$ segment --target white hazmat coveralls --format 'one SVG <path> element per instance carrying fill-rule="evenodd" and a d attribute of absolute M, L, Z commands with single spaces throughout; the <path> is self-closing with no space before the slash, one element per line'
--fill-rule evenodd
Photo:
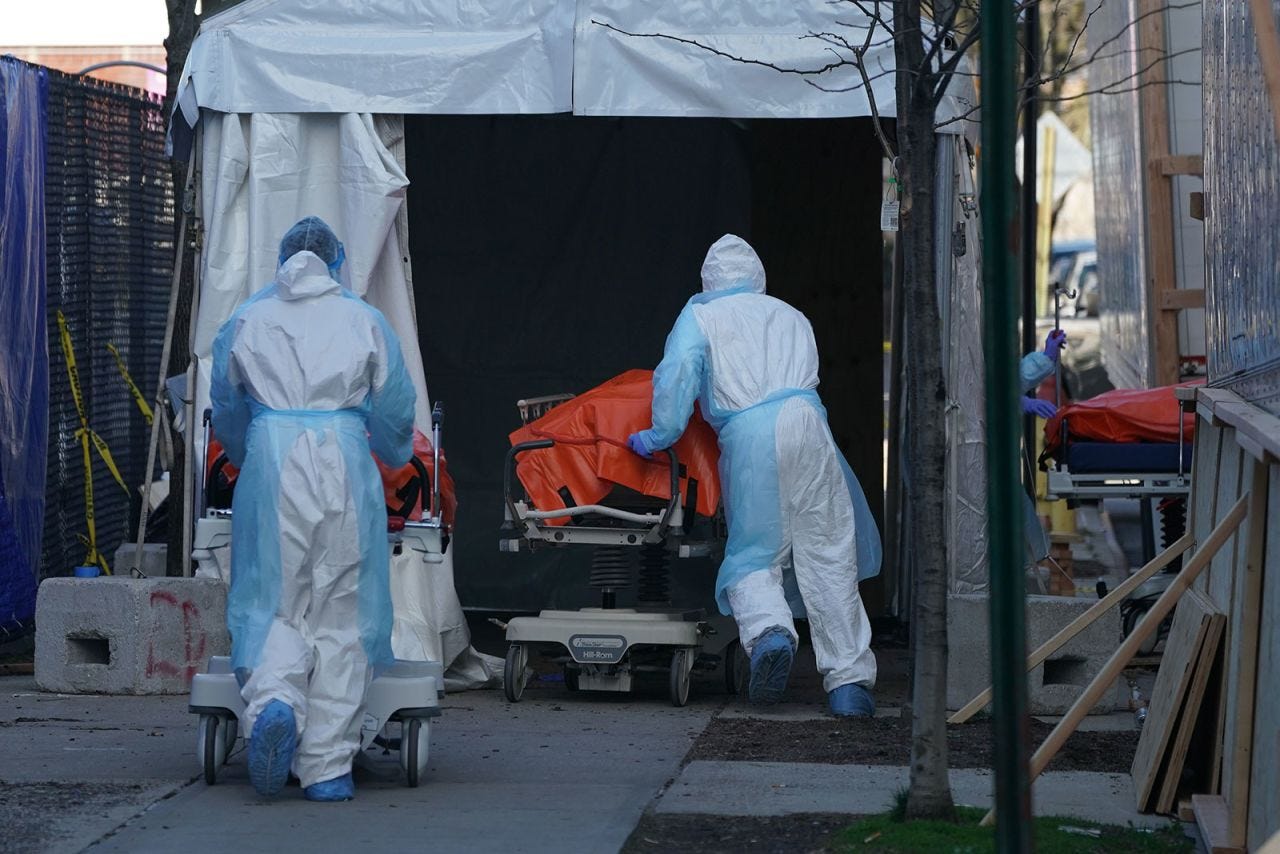
<path fill-rule="evenodd" d="M 834 442 L 818 394 L 818 354 L 811 326 L 800 311 L 765 293 L 765 271 L 755 251 L 742 239 L 728 234 L 711 246 L 702 269 L 703 293 L 692 298 L 676 321 L 654 376 L 653 427 L 637 435 L 650 451 L 670 447 L 683 433 L 697 398 L 704 416 L 718 433 L 721 454 L 719 468 L 729 529 L 726 553 L 717 578 L 716 596 L 722 612 L 733 614 L 747 655 L 763 631 L 780 625 L 797 641 L 792 612 L 809 619 L 816 660 L 827 691 L 852 682 L 871 689 L 877 675 L 869 621 L 858 590 L 858 582 L 879 572 L 880 542 L 864 494 Z"/>
<path fill-rule="evenodd" d="M 372 667 L 392 662 L 390 636 L 392 621 L 385 502 L 372 450 L 387 464 L 402 466 L 411 456 L 415 396 L 396 338 L 382 314 L 334 281 L 320 256 L 303 250 L 283 262 L 273 283 L 244 302 L 218 333 L 211 387 L 214 428 L 232 463 L 241 467 L 233 502 L 231 583 L 228 604 L 233 664 L 243 681 L 246 734 L 269 701 L 280 700 L 292 707 L 299 735 L 292 768 L 305 787 L 347 774 L 360 745 L 361 711 Z"/>

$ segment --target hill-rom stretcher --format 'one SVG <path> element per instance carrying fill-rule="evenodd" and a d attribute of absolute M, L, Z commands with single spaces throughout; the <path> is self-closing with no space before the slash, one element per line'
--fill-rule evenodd
<path fill-rule="evenodd" d="M 718 454 L 714 432 L 697 414 L 676 446 L 646 462 L 626 448 L 626 436 L 648 426 L 652 392 L 650 371 L 630 371 L 580 396 L 561 395 L 523 400 L 517 404 L 524 427 L 512 433 L 504 471 L 505 520 L 500 537 L 500 550 L 511 553 L 542 548 L 592 548 L 590 585 L 600 591 L 601 607 L 576 610 L 542 610 L 538 616 L 512 618 L 505 631 L 509 645 L 504 673 L 504 691 L 512 703 L 522 697 L 531 653 L 542 653 L 561 665 L 568 690 L 630 691 L 636 673 L 666 671 L 671 703 L 681 707 L 688 700 L 692 669 L 723 667 L 727 688 L 735 691 L 742 662 L 732 620 L 673 605 L 668 585 L 671 559 L 719 556 L 725 537 L 717 472 Z M 635 608 L 618 607 L 618 592 L 633 585 L 637 586 Z"/>

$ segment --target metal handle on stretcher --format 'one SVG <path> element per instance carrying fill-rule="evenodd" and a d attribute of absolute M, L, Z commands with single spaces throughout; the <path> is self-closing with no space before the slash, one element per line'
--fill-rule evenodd
<path fill-rule="evenodd" d="M 432 489 L 431 498 L 431 516 L 434 518 L 438 516 L 442 517 L 441 494 L 441 438 L 443 415 L 443 405 L 441 401 L 437 401 L 432 409 L 433 453 L 433 468 L 434 476 L 431 480 Z"/>
<path fill-rule="evenodd" d="M 509 520 L 513 524 L 521 518 L 515 506 L 511 488 L 511 477 L 516 467 L 516 458 L 521 452 L 550 448 L 557 443 L 551 439 L 543 439 L 517 444 L 508 450 L 503 475 L 503 489 Z M 661 450 L 668 458 L 670 467 L 670 482 L 671 498 L 659 524 L 659 534 L 664 535 L 671 526 L 681 503 L 679 461 L 673 448 Z M 627 514 L 616 517 L 628 522 L 633 514 Z M 578 513 L 583 512 L 583 508 L 577 508 Z M 567 517 L 575 513 L 564 513 Z M 555 518 L 545 516 L 541 518 Z"/>

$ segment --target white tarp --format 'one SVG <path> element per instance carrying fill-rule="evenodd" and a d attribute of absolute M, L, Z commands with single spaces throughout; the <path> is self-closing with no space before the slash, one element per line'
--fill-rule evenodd
<path fill-rule="evenodd" d="M 307 112 L 342 113 L 543 113 L 568 111 L 571 107 L 573 2 L 562 0 L 485 0 L 479 3 L 438 0 L 248 0 L 204 21 L 188 57 L 178 98 L 188 124 L 195 126 L 199 107 L 229 113 Z"/>
<path fill-rule="evenodd" d="M 1037 121 L 1037 162 L 1043 166 L 1048 153 L 1046 129 L 1053 128 L 1054 146 L 1053 204 L 1057 205 L 1077 181 L 1092 174 L 1092 153 L 1054 112 L 1045 111 Z M 1020 134 L 1015 146 L 1015 169 L 1018 180 L 1022 180 L 1023 162 L 1022 155 L 1024 140 Z M 1038 175 L 1035 185 L 1038 202 L 1042 189 Z"/>
<path fill-rule="evenodd" d="M 201 209 L 205 238 L 202 252 L 200 302 L 195 333 L 195 351 L 199 360 L 196 400 L 199 412 L 207 408 L 212 344 L 218 330 L 245 297 L 267 285 L 275 277 L 279 239 L 300 217 L 315 214 L 330 224 L 345 245 L 344 283 L 382 311 L 399 337 L 418 398 L 415 422 L 426 433 L 430 428 L 430 405 L 417 334 L 408 264 L 402 117 L 349 114 L 276 114 L 230 115 L 210 112 L 204 119 L 201 153 Z M 392 646 L 398 658 L 441 660 L 452 687 L 473 687 L 491 682 L 502 663 L 471 650 L 465 619 L 453 585 L 453 560 L 450 552 L 442 565 L 424 566 L 416 554 L 404 554 L 392 560 L 392 589 L 396 612 Z"/>
<path fill-rule="evenodd" d="M 205 20 L 188 56 L 178 99 L 185 121 L 194 128 L 202 108 L 225 113 L 387 113 L 485 114 L 574 112 L 581 115 L 758 118 L 858 117 L 871 115 L 870 101 L 844 41 L 861 47 L 869 29 L 874 30 L 865 61 L 877 111 L 884 117 L 896 116 L 892 36 L 855 5 L 819 0 L 763 3 L 753 0 L 491 0 L 463 3 L 447 0 L 249 0 Z M 949 121 L 972 114 L 975 102 L 971 82 L 961 74 L 938 110 L 941 132 L 970 132 L 967 122 Z"/>

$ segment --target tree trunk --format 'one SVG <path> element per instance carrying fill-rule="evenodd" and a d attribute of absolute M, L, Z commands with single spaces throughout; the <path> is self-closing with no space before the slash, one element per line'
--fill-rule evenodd
<path fill-rule="evenodd" d="M 915 591 L 912 624 L 912 755 L 906 813 L 908 818 L 954 819 L 954 807 L 949 784 L 945 717 L 947 654 L 946 617 L 948 573 L 944 526 L 945 398 L 940 317 L 936 279 L 934 197 L 936 170 L 935 108 L 930 94 L 935 75 L 908 73 L 922 68 L 926 52 L 920 29 L 919 0 L 900 0 L 895 7 L 900 177 L 904 187 L 900 234 L 904 247 L 904 279 L 907 374 L 909 500 L 913 530 L 908 533 L 914 549 Z"/>
<path fill-rule="evenodd" d="M 198 19 L 195 13 L 195 0 L 166 0 L 170 30 L 165 40 L 167 77 L 165 108 L 166 119 L 171 122 L 177 89 L 186 59 L 198 28 Z M 183 496 L 187 487 L 185 480 L 185 447 L 182 435 L 174 432 L 172 444 L 174 451 L 170 472 L 170 489 L 168 501 L 168 526 L 167 575 L 182 575 L 184 534 Z M 191 318 L 190 313 L 192 294 L 191 252 L 186 252 L 184 266 L 179 283 L 179 296 L 169 363 L 166 367 L 167 375 L 172 376 L 185 372 L 190 359 L 188 341 Z M 180 227 L 187 162 L 174 159 L 170 164 L 174 203 L 175 248 L 184 235 L 177 233 Z"/>

